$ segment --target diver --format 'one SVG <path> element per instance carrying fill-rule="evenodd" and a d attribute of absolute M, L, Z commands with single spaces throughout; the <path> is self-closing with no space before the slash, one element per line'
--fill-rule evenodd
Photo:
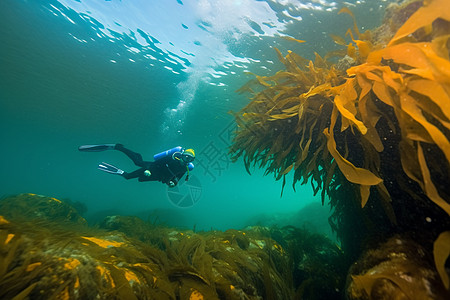
<path fill-rule="evenodd" d="M 144 161 L 141 155 L 126 148 L 121 144 L 100 144 L 98 145 L 83 145 L 79 147 L 79 151 L 88 152 L 98 152 L 108 150 L 117 150 L 122 152 L 130 158 L 139 169 L 129 173 L 122 170 L 110 164 L 103 162 L 98 165 L 98 169 L 105 172 L 122 176 L 126 179 L 138 178 L 139 182 L 148 181 L 159 181 L 171 187 L 175 187 L 186 172 L 187 174 L 185 180 L 189 180 L 189 172 L 193 170 L 194 167 L 193 162 L 195 158 L 195 153 L 193 149 L 184 149 L 181 147 L 176 147 L 166 151 L 154 155 L 154 162 Z"/>

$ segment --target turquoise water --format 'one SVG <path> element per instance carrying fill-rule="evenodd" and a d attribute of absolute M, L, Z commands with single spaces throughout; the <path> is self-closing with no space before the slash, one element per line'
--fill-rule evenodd
<path fill-rule="evenodd" d="M 251 176 L 247 174 L 242 162 L 231 163 L 226 154 L 230 144 L 229 133 L 235 126 L 229 111 L 237 111 L 250 100 L 234 92 L 251 78 L 248 71 L 263 75 L 273 73 L 282 68 L 272 47 L 278 47 L 283 53 L 292 50 L 312 59 L 315 51 L 322 55 L 336 48 L 327 33 L 342 34 L 353 24 L 347 15 L 336 15 L 344 4 L 354 11 L 360 27 L 367 29 L 380 24 L 387 1 L 250 1 L 177 0 L 157 1 L 51 1 L 2 0 L 0 4 L 0 138 L 2 146 L 0 152 L 0 196 L 29 192 L 81 202 L 88 206 L 86 217 L 93 222 L 111 214 L 136 215 L 172 225 L 206 230 L 236 228 L 258 223 L 301 224 L 305 221 L 325 233 L 329 207 L 320 208 L 320 196 L 314 197 L 309 185 L 296 187 L 296 193 L 288 186 L 280 199 L 281 183 L 257 170 Z M 166 186 L 156 182 L 141 183 L 102 173 L 95 168 L 102 160 L 132 172 L 134 166 L 123 154 L 115 151 L 96 153 L 81 153 L 76 149 L 80 144 L 121 143 L 150 160 L 154 154 L 178 145 L 194 148 L 197 154 L 196 168 L 193 172 L 195 186 L 181 186 L 177 193 L 183 197 L 187 195 L 196 202 L 188 205 L 176 205 Z M 302 45 L 281 39 L 280 34 L 308 41 Z M 305 207 L 307 212 L 299 215 L 298 211 Z"/>

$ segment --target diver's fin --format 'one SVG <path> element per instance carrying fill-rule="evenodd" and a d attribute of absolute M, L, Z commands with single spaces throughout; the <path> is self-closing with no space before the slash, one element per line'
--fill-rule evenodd
<path fill-rule="evenodd" d="M 98 169 L 105 172 L 113 174 L 122 175 L 125 173 L 124 171 L 114 166 L 104 162 L 102 162 L 102 163 L 98 165 Z"/>
<path fill-rule="evenodd" d="M 87 152 L 98 152 L 107 150 L 111 150 L 115 149 L 116 144 L 100 144 L 98 145 L 83 145 L 78 147 L 79 152 L 80 151 Z"/>

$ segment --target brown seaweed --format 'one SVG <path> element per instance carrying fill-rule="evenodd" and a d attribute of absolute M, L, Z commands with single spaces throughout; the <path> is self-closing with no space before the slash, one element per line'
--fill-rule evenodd
<path fill-rule="evenodd" d="M 69 299 L 115 298 L 128 299 L 217 299 L 221 298 L 232 299 L 258 299 L 267 295 L 283 299 L 292 299 L 293 290 L 289 269 L 288 258 L 277 243 L 266 236 L 249 231 L 212 232 L 200 234 L 156 226 L 133 217 L 109 217 L 105 225 L 112 226 L 115 230 L 106 230 L 71 226 L 69 222 L 52 222 L 50 213 L 37 222 L 34 215 L 29 216 L 33 223 L 22 217 L 19 222 L 0 216 L 0 298 L 23 298 L 44 299 L 48 298 Z M 29 194 L 27 198 L 13 197 L 4 200 L 28 201 L 34 198 L 38 201 L 44 197 Z M 137 231 L 133 233 L 129 225 L 134 226 Z M 46 205 L 52 207 L 52 202 L 45 201 Z M 128 232 L 129 236 L 117 230 Z M 58 216 L 59 211 L 52 211 Z M 42 208 L 47 209 L 43 203 Z"/>
<path fill-rule="evenodd" d="M 436 144 L 450 163 L 450 143 L 443 128 L 449 128 L 449 121 L 450 63 L 444 53 L 435 50 L 438 38 L 430 42 L 398 42 L 402 34 L 398 34 L 387 47 L 362 55 L 362 58 L 367 57 L 366 62 L 348 69 L 347 73 L 350 77 L 342 85 L 336 85 L 339 80 L 331 80 L 340 75 L 331 66 L 326 69 L 317 68 L 311 61 L 305 68 L 293 61 L 291 52 L 280 60 L 286 65 L 287 71 L 282 71 L 273 76 L 263 77 L 258 76 L 258 83 L 264 82 L 267 89 L 256 95 L 253 102 L 236 115 L 239 120 L 240 126 L 231 149 L 234 160 L 244 153 L 244 161 L 248 170 L 251 161 L 260 163 L 260 167 L 267 166 L 266 173 L 274 172 L 278 180 L 293 169 L 297 171 L 294 176 L 294 182 L 304 178 L 304 183 L 311 175 L 325 191 L 328 186 L 321 186 L 323 181 L 318 174 L 319 165 L 326 170 L 331 169 L 331 161 L 327 157 L 326 148 L 337 164 L 340 170 L 349 182 L 360 185 L 362 207 L 366 203 L 370 192 L 369 187 L 380 184 L 383 180 L 379 177 L 377 165 L 372 162 L 378 160 L 377 153 L 383 150 L 379 134 L 375 128 L 381 116 L 374 103 L 379 100 L 393 108 L 397 119 L 389 120 L 400 125 L 403 142 L 411 145 L 417 152 L 416 161 L 407 163 L 421 166 L 421 176 L 409 176 L 420 184 L 430 199 L 450 215 L 450 204 L 439 195 L 427 171 L 427 162 L 421 154 L 421 142 Z M 357 167 L 340 154 L 334 142 L 334 127 L 339 117 L 341 125 L 340 131 L 355 135 L 364 147 L 373 147 L 375 151 L 367 150 L 365 160 L 367 167 Z M 411 18 L 419 18 L 423 13 L 432 21 L 438 18 L 447 18 L 441 5 L 449 6 L 436 0 L 433 4 L 418 10 Z M 325 139 L 310 136 L 309 130 L 317 130 L 317 117 L 329 119 L 330 123 L 319 129 L 329 140 L 324 148 Z M 333 114 L 323 114 L 323 106 L 333 104 Z M 274 127 L 283 127 L 283 135 L 274 136 L 272 132 Z M 384 59 L 397 66 L 398 72 L 383 64 Z M 412 26 L 407 22 L 398 32 L 410 32 L 416 29 L 403 29 Z M 361 50 L 362 41 L 354 40 L 357 48 Z M 313 142 L 314 137 L 316 153 L 309 151 Z M 402 160 L 412 160 L 409 156 L 401 155 Z M 318 161 L 319 150 L 324 161 Z M 313 101 L 320 101 L 318 105 L 313 106 Z M 405 173 L 411 174 L 406 166 Z M 269 86 L 269 81 L 277 84 Z M 363 48 L 371 47 L 366 43 Z M 423 105 L 428 102 L 434 105 Z M 436 9 L 440 4 L 442 9 Z M 308 110 L 315 107 L 314 111 Z"/>
<path fill-rule="evenodd" d="M 450 230 L 445 232 L 441 233 L 434 243 L 434 259 L 437 270 L 444 285 L 447 290 L 450 286 L 449 276 L 445 268 L 446 261 L 450 255 Z"/>
<path fill-rule="evenodd" d="M 255 92 L 249 104 L 235 114 L 238 127 L 230 151 L 234 162 L 242 155 L 247 172 L 254 166 L 265 168 L 265 174 L 273 173 L 276 180 L 282 180 L 282 190 L 285 186 L 287 174 L 293 173 L 293 187 L 298 182 L 304 184 L 310 181 L 315 193 L 322 189 L 322 203 L 327 194 L 336 214 L 346 214 L 343 209 L 352 207 L 343 201 L 351 201 L 335 197 L 342 191 L 351 191 L 355 197 L 364 209 L 369 201 L 383 209 L 390 225 L 382 224 L 388 228 L 399 224 L 396 213 L 408 209 L 414 212 L 415 206 L 426 207 L 435 204 L 428 210 L 443 217 L 443 229 L 450 214 L 449 194 L 445 189 L 450 173 L 450 79 L 449 43 L 450 1 L 435 0 L 424 2 L 411 16 L 384 44 L 385 39 L 372 40 L 372 32 L 359 32 L 353 12 L 345 8 L 339 12 L 348 14 L 353 18 L 354 26 L 346 32 L 352 41 L 346 48 L 346 54 L 353 62 L 344 69 L 316 55 L 315 61 L 308 61 L 290 51 L 284 56 L 277 50 L 277 55 L 286 68 L 271 76 L 260 76 L 248 85 Z M 354 210 L 365 223 L 366 228 L 373 226 L 374 218 L 368 214 L 371 210 Z M 405 192 L 414 200 L 414 204 L 408 204 L 408 197 L 392 199 L 391 193 L 399 194 L 397 190 L 390 187 L 403 187 Z M 389 171 L 393 163 L 386 159 L 388 152 L 398 156 L 402 169 Z M 401 223 L 404 228 L 418 226 L 403 213 Z M 332 35 L 337 44 L 345 45 L 345 40 Z M 335 215 L 338 223 L 346 221 Z"/>

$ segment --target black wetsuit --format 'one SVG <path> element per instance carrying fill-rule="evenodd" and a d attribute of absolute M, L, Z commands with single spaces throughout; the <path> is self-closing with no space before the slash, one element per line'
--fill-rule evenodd
<path fill-rule="evenodd" d="M 124 153 L 133 161 L 135 165 L 141 167 L 141 168 L 129 173 L 125 172 L 121 175 L 127 179 L 138 178 L 138 181 L 159 181 L 167 184 L 171 181 L 176 185 L 181 178 L 187 171 L 187 165 L 183 164 L 178 160 L 173 159 L 171 155 L 152 162 L 147 161 L 143 161 L 141 154 L 132 151 L 126 148 L 120 144 L 116 144 L 115 149 Z M 151 176 L 146 176 L 144 172 L 147 170 L 151 172 Z"/>

